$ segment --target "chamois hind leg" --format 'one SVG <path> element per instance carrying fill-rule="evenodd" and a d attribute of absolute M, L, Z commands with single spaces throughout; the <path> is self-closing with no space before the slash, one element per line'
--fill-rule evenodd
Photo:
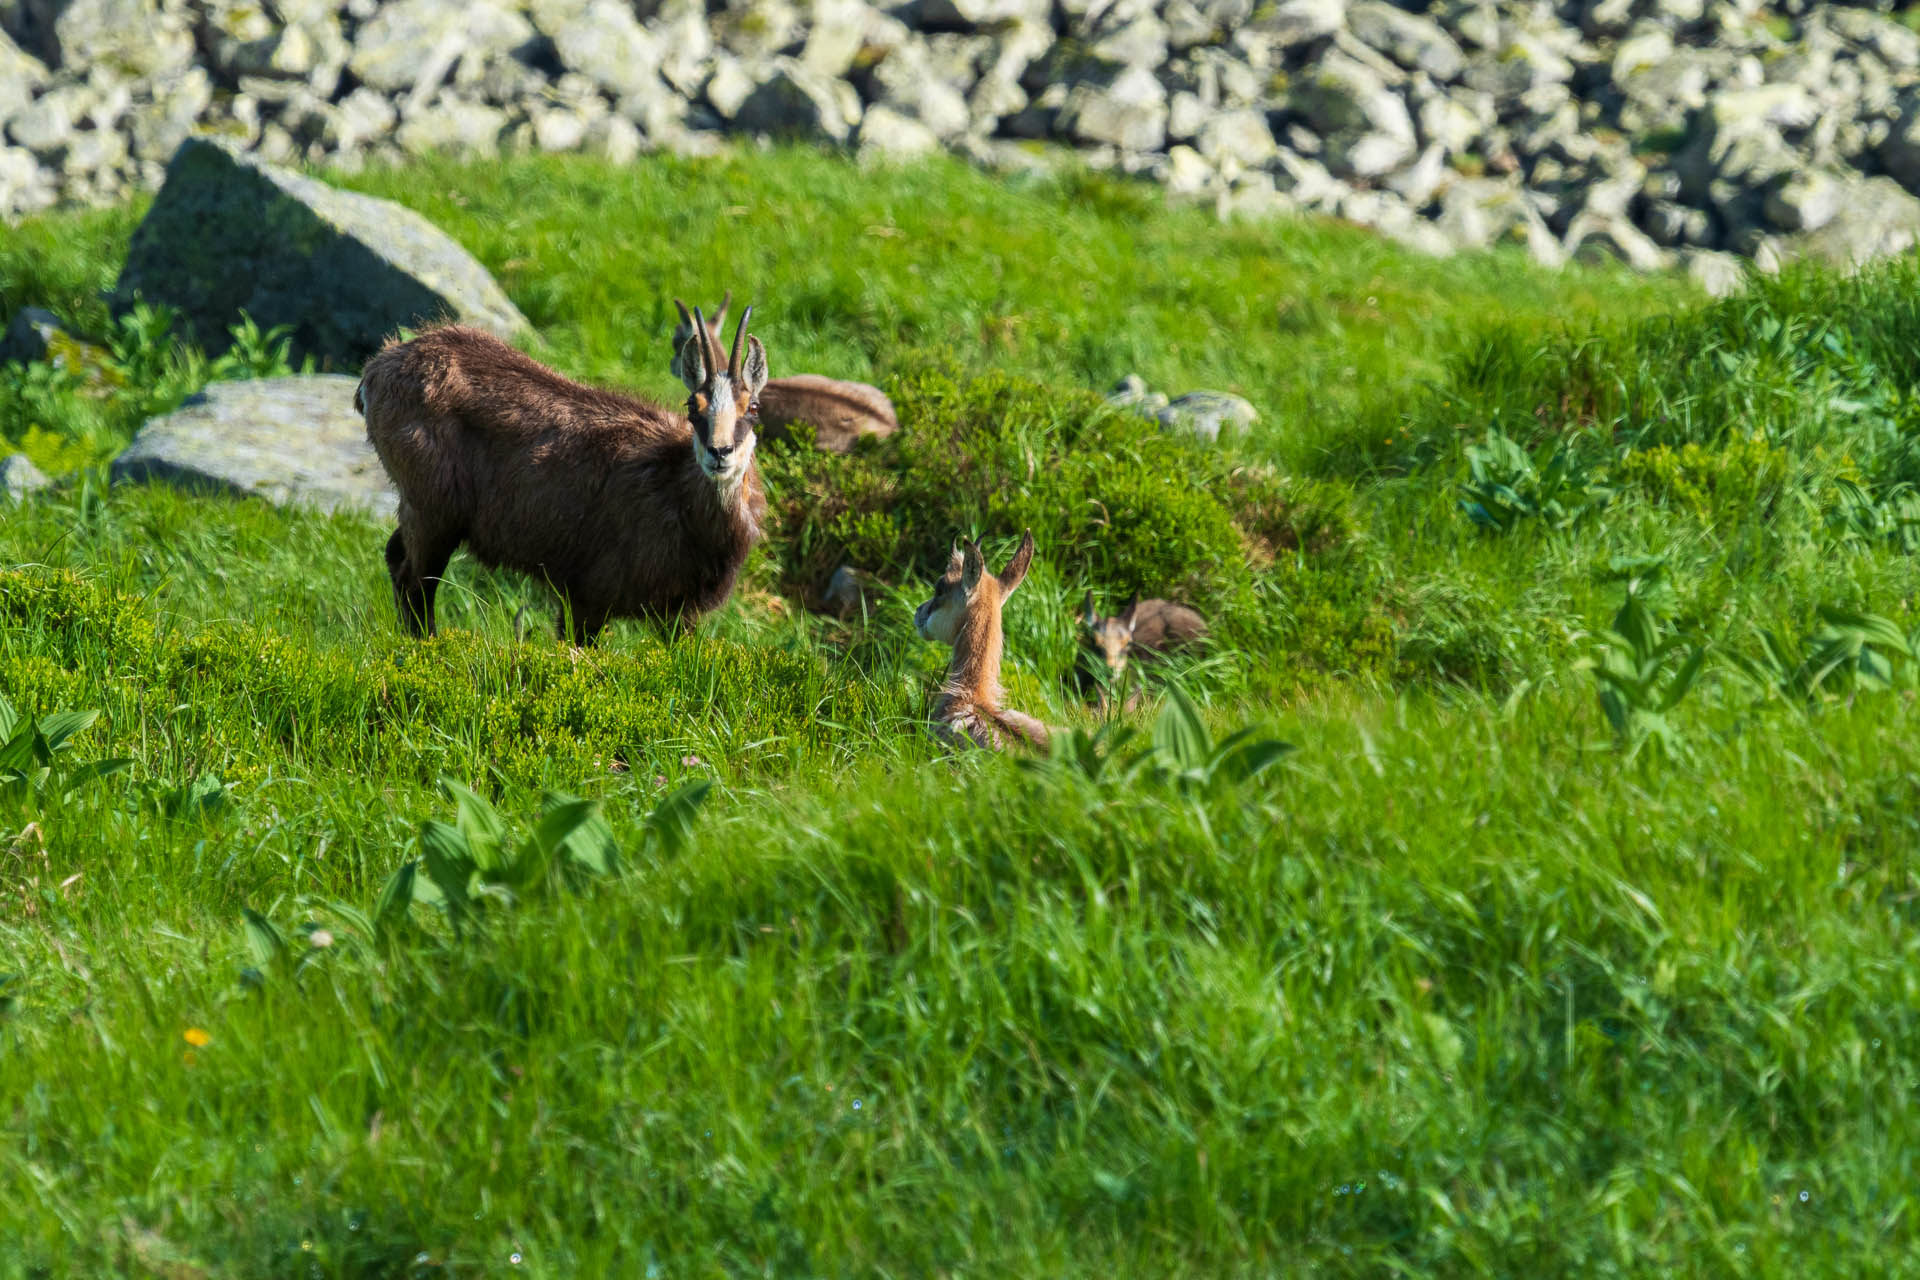
<path fill-rule="evenodd" d="M 399 526 L 387 542 L 386 557 L 401 625 L 413 636 L 435 635 L 435 600 L 438 584 L 460 539 L 445 535 L 431 536 L 409 517 L 411 513 L 403 508 Z"/>

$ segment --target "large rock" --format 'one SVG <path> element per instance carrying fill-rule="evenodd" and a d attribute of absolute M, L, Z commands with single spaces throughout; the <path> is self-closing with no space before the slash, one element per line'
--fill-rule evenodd
<path fill-rule="evenodd" d="M 308 355 L 342 366 L 358 366 L 392 331 L 446 316 L 507 336 L 525 328 L 526 321 L 483 268 L 459 245 L 416 213 L 387 201 L 339 190 L 255 160 L 210 139 L 193 138 L 182 145 L 168 166 L 164 186 L 137 230 L 110 304 L 123 312 L 139 299 L 179 309 L 189 335 L 210 352 L 229 346 L 228 330 L 244 310 L 260 326 L 290 325 L 295 359 Z"/>
<path fill-rule="evenodd" d="M 341 375 L 321 375 L 211 384 L 172 413 L 148 421 L 110 468 L 114 482 L 162 481 L 184 488 L 262 497 L 278 505 L 302 504 L 325 510 L 356 509 L 391 518 L 398 504 L 381 464 L 366 439 L 364 423 L 352 405 L 357 379 Z"/>

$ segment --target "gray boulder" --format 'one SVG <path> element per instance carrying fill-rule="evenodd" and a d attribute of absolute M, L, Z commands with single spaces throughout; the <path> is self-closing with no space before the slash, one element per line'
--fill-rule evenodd
<path fill-rule="evenodd" d="M 15 362 L 29 364 L 47 359 L 50 345 L 66 334 L 63 325 L 54 313 L 38 307 L 23 307 L 15 314 L 0 341 L 0 365 Z"/>
<path fill-rule="evenodd" d="M 171 413 L 148 421 L 110 468 L 115 483 L 159 481 L 183 488 L 261 497 L 278 505 L 306 505 L 324 510 L 357 509 L 390 519 L 398 505 L 385 472 L 367 440 L 363 420 L 351 407 L 357 379 L 340 374 L 212 384 Z"/>
<path fill-rule="evenodd" d="M 1815 170 L 1795 175 L 1765 198 L 1764 212 L 1770 225 L 1788 232 L 1812 232 L 1830 223 L 1839 211 L 1844 192 L 1842 183 L 1829 175 Z"/>
<path fill-rule="evenodd" d="M 1407 69 L 1424 71 L 1436 81 L 1445 83 L 1460 75 L 1465 59 L 1459 45 L 1442 28 L 1432 21 L 1379 0 L 1356 0 L 1347 11 L 1348 28 L 1359 40 L 1388 56 Z"/>
<path fill-rule="evenodd" d="M 48 73 L 39 60 L 16 46 L 4 30 L 0 30 L 0 122 L 4 122 L 31 102 L 34 92 L 46 84 Z"/>
<path fill-rule="evenodd" d="M 563 66 L 586 75 L 616 97 L 636 95 L 647 91 L 657 82 L 664 55 L 658 41 L 637 23 L 631 6 L 610 0 L 596 0 L 558 28 L 554 36 L 555 50 Z"/>
<path fill-rule="evenodd" d="M 1156 151 L 1165 145 L 1168 110 L 1165 91 L 1153 73 L 1142 67 L 1130 67 L 1121 72 L 1109 85 L 1082 84 L 1069 91 L 1059 123 L 1076 138 L 1087 143 L 1105 144 L 1130 152 Z"/>
<path fill-rule="evenodd" d="M 1850 270 L 1875 259 L 1905 252 L 1920 241 L 1920 202 L 1889 177 L 1874 176 L 1847 183 L 1835 200 L 1833 217 L 1817 228 L 1792 240 L 1789 247 L 1798 256 L 1815 258 Z"/>
<path fill-rule="evenodd" d="M 425 95 L 431 93 L 459 59 L 468 54 L 510 50 L 532 39 L 535 29 L 522 15 L 491 0 L 400 0 L 378 6 L 378 11 L 358 29 L 348 66 L 361 82 L 378 90 Z"/>
<path fill-rule="evenodd" d="M 451 239 L 413 211 L 386 201 L 340 190 L 255 160 L 210 139 L 194 138 L 183 144 L 167 168 L 165 184 L 134 236 L 110 305 L 122 313 L 140 299 L 178 308 L 189 335 L 208 351 L 223 350 L 242 309 L 263 328 L 290 324 L 294 355 L 356 368 L 393 330 L 447 316 L 506 336 L 527 328 L 525 320 L 479 263 Z"/>
<path fill-rule="evenodd" d="M 1339 176 L 1376 177 L 1389 173 L 1413 160 L 1416 150 L 1415 131 L 1404 100 L 1366 66 L 1349 57 L 1337 53 L 1322 59 L 1314 75 L 1296 90 L 1294 104 L 1325 142 L 1327 166 Z"/>
<path fill-rule="evenodd" d="M 1346 9 L 1345 0 L 1279 0 L 1276 4 L 1258 6 L 1256 13 L 1246 24 L 1247 32 L 1283 49 L 1331 36 L 1342 28 Z"/>
<path fill-rule="evenodd" d="M 777 58 L 768 76 L 740 104 L 734 122 L 743 129 L 777 135 L 822 138 L 836 142 L 846 142 L 860 117 L 858 97 L 846 83 L 819 75 L 794 59 Z"/>
<path fill-rule="evenodd" d="M 1258 415 L 1252 404 L 1239 396 L 1213 391 L 1194 391 L 1175 399 L 1157 414 L 1160 423 L 1170 430 L 1186 433 L 1208 441 L 1217 441 L 1224 427 L 1244 428 L 1257 421 Z"/>
<path fill-rule="evenodd" d="M 23 454 L 16 453 L 0 459 L 0 495 L 14 503 L 22 502 L 35 493 L 51 486 L 52 481 L 34 465 L 32 461 Z"/>

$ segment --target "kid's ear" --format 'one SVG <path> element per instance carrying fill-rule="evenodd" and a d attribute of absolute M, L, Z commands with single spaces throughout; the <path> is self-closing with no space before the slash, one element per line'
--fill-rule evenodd
<path fill-rule="evenodd" d="M 1097 615 L 1094 609 L 1092 591 L 1088 590 L 1085 594 L 1082 613 L 1083 624 L 1089 628 L 1097 624 Z"/>
<path fill-rule="evenodd" d="M 1137 591 L 1130 599 L 1126 607 L 1119 616 L 1121 622 L 1130 632 L 1135 624 L 1139 602 L 1139 597 Z"/>
<path fill-rule="evenodd" d="M 1026 575 L 1034 553 L 1034 540 L 1030 530 L 1025 530 L 1022 542 L 1005 569 L 998 575 L 1003 597 L 1012 593 L 1020 584 Z"/>
<path fill-rule="evenodd" d="M 973 594 L 985 572 L 985 562 L 977 543 L 970 539 L 963 542 L 962 561 L 962 583 L 964 591 L 969 597 Z"/>
<path fill-rule="evenodd" d="M 731 302 L 731 293 L 730 289 L 725 292 L 722 302 L 709 321 L 709 327 L 717 333 L 723 326 L 724 319 Z"/>

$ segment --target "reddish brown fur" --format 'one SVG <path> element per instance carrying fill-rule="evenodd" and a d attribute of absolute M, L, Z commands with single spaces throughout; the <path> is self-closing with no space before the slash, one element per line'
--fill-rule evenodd
<path fill-rule="evenodd" d="M 815 446 L 837 453 L 849 453 L 861 437 L 884 438 L 898 429 L 897 414 L 889 398 L 876 386 L 811 374 L 801 374 L 768 380 L 760 395 L 760 430 L 764 440 L 784 440 L 797 423 L 813 427 Z M 675 356 L 670 369 L 677 377 L 681 374 L 679 354 L 693 328 L 693 317 L 682 306 L 680 324 L 675 328 L 672 344 Z M 730 291 L 712 317 L 704 317 L 711 333 L 718 337 L 730 299 Z"/>
<path fill-rule="evenodd" d="M 764 498 L 756 466 L 749 461 L 736 491 L 727 495 L 696 459 L 694 429 L 688 418 L 654 403 L 575 383 L 480 330 L 451 324 L 387 346 L 367 363 L 354 403 L 365 415 L 368 436 L 400 495 L 399 526 L 388 543 L 387 558 L 402 622 L 416 634 L 434 632 L 434 594 L 453 551 L 464 543 L 481 563 L 516 569 L 550 584 L 571 611 L 573 639 L 588 644 L 609 618 L 624 616 L 671 622 L 693 619 L 727 600 L 746 555 L 761 534 Z M 748 387 L 736 391 L 741 422 L 750 425 Z M 752 434 L 743 426 L 739 441 L 751 454 Z M 717 361 L 717 344 L 705 353 L 709 371 Z"/>
<path fill-rule="evenodd" d="M 1050 745 L 1051 729 L 1033 717 L 1003 707 L 999 675 L 1004 644 L 1001 614 L 1005 601 L 1023 580 L 1033 556 L 1034 541 L 1029 530 L 1007 567 L 998 575 L 986 572 L 979 547 L 970 540 L 953 552 L 947 571 L 936 585 L 934 595 L 916 611 L 915 623 L 924 637 L 950 644 L 954 653 L 931 715 L 935 735 L 952 746 L 971 744 L 997 750 L 1016 743 L 1045 750 Z"/>

